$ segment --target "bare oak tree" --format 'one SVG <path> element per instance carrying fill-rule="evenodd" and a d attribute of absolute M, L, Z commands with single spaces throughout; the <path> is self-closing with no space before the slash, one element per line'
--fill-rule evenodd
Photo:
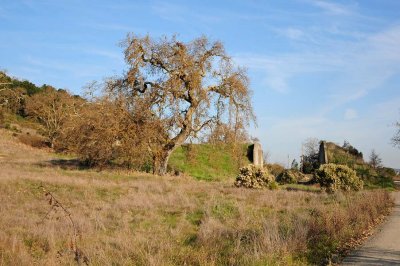
<path fill-rule="evenodd" d="M 178 41 L 175 36 L 169 38 L 165 37 L 158 40 L 153 39 L 148 36 L 140 37 L 129 34 L 123 44 L 125 48 L 125 59 L 128 66 L 127 72 L 121 77 L 110 79 L 107 85 L 108 92 L 116 97 L 123 97 L 128 102 L 128 106 L 135 114 L 139 111 L 147 114 L 142 122 L 151 123 L 154 129 L 154 137 L 148 140 L 148 148 L 153 158 L 153 170 L 155 174 L 162 175 L 166 173 L 168 160 L 173 150 L 184 142 L 189 137 L 196 137 L 200 132 L 210 131 L 219 124 L 224 123 L 234 126 L 246 126 L 255 119 L 250 99 L 249 81 L 244 69 L 235 67 L 231 59 L 226 53 L 223 46 L 220 42 L 210 42 L 205 36 L 186 43 Z"/>
<path fill-rule="evenodd" d="M 319 145 L 320 141 L 319 139 L 310 137 L 311 138 L 307 138 L 303 143 L 302 146 L 304 150 L 303 151 L 305 156 L 308 156 L 316 154 L 319 152 Z"/>
<path fill-rule="evenodd" d="M 319 154 L 319 146 L 320 140 L 316 138 L 307 138 L 302 144 L 301 169 L 303 173 L 309 174 L 319 167 L 318 152 Z"/>
<path fill-rule="evenodd" d="M 374 149 L 371 151 L 369 164 L 375 169 L 381 167 L 382 165 L 382 160 L 378 154 L 376 153 Z"/>
<path fill-rule="evenodd" d="M 393 145 L 399 147 L 400 149 L 400 122 L 397 122 L 396 124 L 397 130 L 396 134 L 393 136 L 392 141 Z"/>

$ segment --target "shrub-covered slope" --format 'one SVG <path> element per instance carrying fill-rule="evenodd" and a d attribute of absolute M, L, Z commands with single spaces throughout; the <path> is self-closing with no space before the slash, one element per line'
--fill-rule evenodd
<path fill-rule="evenodd" d="M 349 167 L 355 170 L 357 174 L 364 182 L 365 188 L 377 188 L 381 187 L 391 189 L 395 188 L 393 181 L 393 178 L 397 175 L 393 169 L 385 167 L 379 167 L 373 168 L 369 163 L 364 160 L 362 153 L 352 146 L 342 147 L 335 144 L 331 142 L 327 142 L 326 146 L 328 155 L 328 162 L 331 163 L 350 166 Z"/>

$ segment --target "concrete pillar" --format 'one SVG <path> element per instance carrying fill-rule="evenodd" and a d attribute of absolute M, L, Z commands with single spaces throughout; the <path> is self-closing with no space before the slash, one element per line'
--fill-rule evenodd
<path fill-rule="evenodd" d="M 319 163 L 322 164 L 327 164 L 328 162 L 328 158 L 327 154 L 326 143 L 325 141 L 321 141 L 320 143 L 319 152 Z"/>
<path fill-rule="evenodd" d="M 259 167 L 263 167 L 263 153 L 261 145 L 259 142 L 255 142 L 253 148 L 253 163 L 254 165 Z"/>

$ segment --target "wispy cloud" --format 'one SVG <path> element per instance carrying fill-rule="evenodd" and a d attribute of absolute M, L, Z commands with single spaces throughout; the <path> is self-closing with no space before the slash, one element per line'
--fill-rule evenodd
<path fill-rule="evenodd" d="M 93 48 L 89 49 L 83 49 L 82 51 L 88 54 L 101 56 L 104 57 L 114 60 L 118 61 L 119 62 L 123 62 L 124 58 L 123 57 L 123 53 L 119 51 L 114 51 L 97 48 Z"/>
<path fill-rule="evenodd" d="M 50 69 L 62 72 L 71 77 L 79 78 L 84 77 L 89 78 L 96 77 L 100 75 L 104 75 L 106 67 L 104 66 L 94 66 L 90 63 L 74 62 L 67 62 L 59 60 L 53 59 L 39 59 L 32 57 L 26 57 L 25 60 L 26 66 L 30 68 L 36 68 L 43 72 L 46 70 Z"/>
<path fill-rule="evenodd" d="M 337 15 L 350 15 L 354 14 L 351 7 L 328 1 L 320 0 L 313 0 L 309 2 L 319 8 L 330 14 Z"/>
<path fill-rule="evenodd" d="M 279 56 L 268 56 L 256 54 L 239 54 L 235 56 L 235 60 L 238 64 L 254 70 L 263 72 L 264 77 L 264 85 L 267 89 L 271 89 L 279 92 L 286 93 L 293 89 L 291 84 L 291 79 L 302 74 L 338 71 L 343 63 L 342 58 L 336 58 L 329 54 L 319 53 L 321 54 L 314 54 L 307 52 L 303 53 L 286 54 Z"/>
<path fill-rule="evenodd" d="M 98 23 L 94 22 L 96 23 L 85 23 L 84 25 L 94 29 L 108 31 L 116 31 L 129 32 L 137 30 L 135 27 L 130 26 L 126 24 L 110 23 Z"/>
<path fill-rule="evenodd" d="M 187 10 L 184 6 L 170 3 L 166 2 L 157 2 L 151 6 L 151 10 L 157 15 L 162 18 L 166 20 L 178 22 L 182 22 L 185 21 L 184 15 L 187 11 Z"/>
<path fill-rule="evenodd" d="M 327 73 L 331 73 L 338 77 L 329 84 L 325 89 L 326 93 L 332 102 L 326 111 L 330 111 L 334 108 L 346 103 L 359 99 L 367 95 L 371 90 L 379 88 L 388 80 L 396 74 L 400 74 L 400 41 L 400 27 L 394 27 L 376 34 L 372 34 L 360 41 L 342 43 L 342 45 L 329 47 L 314 53 L 307 51 L 272 56 L 256 54 L 240 54 L 235 57 L 238 64 L 243 65 L 254 71 L 259 71 L 263 72 L 265 77 L 264 84 L 267 89 L 272 89 L 279 92 L 289 92 L 294 89 L 292 79 L 305 74 Z"/>
<path fill-rule="evenodd" d="M 386 61 L 388 60 L 392 62 L 394 61 L 396 62 L 400 60 L 400 52 L 399 54 L 400 48 L 399 44 L 400 42 L 400 25 L 398 25 L 373 35 L 368 38 L 368 42 L 369 42 L 375 57 L 381 59 L 381 61 Z"/>
<path fill-rule="evenodd" d="M 400 98 L 395 98 L 370 105 L 367 110 L 362 112 L 354 107 L 363 99 L 380 90 L 384 93 L 385 85 L 400 74 L 400 26 L 391 26 L 372 33 L 363 32 L 355 39 L 325 41 L 324 46 L 312 44 L 308 47 L 299 49 L 295 51 L 278 54 L 237 54 L 235 59 L 238 64 L 248 67 L 251 72 L 264 76 L 264 83 L 256 89 L 273 90 L 283 94 L 282 99 L 293 97 L 294 91 L 301 89 L 308 95 L 319 95 L 318 103 L 311 100 L 307 103 L 307 97 L 302 98 L 303 105 L 310 105 L 314 107 L 312 112 L 300 112 L 289 117 L 286 113 L 275 117 L 262 117 L 261 127 L 256 131 L 262 142 L 267 144 L 267 148 L 278 153 L 272 152 L 272 160 L 285 163 L 288 154 L 296 159 L 300 154 L 300 143 L 308 137 L 313 136 L 342 143 L 345 138 L 367 155 L 373 147 L 377 149 L 382 155 L 385 164 L 393 167 L 399 165 L 398 151 L 390 145 L 390 139 L 394 131 L 390 126 L 399 118 Z M 298 86 L 298 79 L 306 78 L 310 86 Z M 319 83 L 312 78 L 325 75 L 324 83 Z"/>
<path fill-rule="evenodd" d="M 301 38 L 305 35 L 304 34 L 303 30 L 296 28 L 288 27 L 290 28 L 278 29 L 280 28 L 275 29 L 276 32 L 281 35 L 290 39 L 292 39 L 296 40 Z"/>
<path fill-rule="evenodd" d="M 205 23 L 216 23 L 220 22 L 225 19 L 229 16 L 229 12 L 223 11 L 221 10 L 218 15 L 214 15 L 213 12 L 200 12 L 197 10 L 190 9 L 185 5 L 181 5 L 165 2 L 156 2 L 150 7 L 154 14 L 155 14 L 161 18 L 169 21 L 178 22 L 182 23 L 193 19 Z"/>

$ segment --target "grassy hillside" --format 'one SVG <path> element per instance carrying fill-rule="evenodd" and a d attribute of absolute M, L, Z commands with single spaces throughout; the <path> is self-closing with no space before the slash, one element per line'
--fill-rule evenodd
<path fill-rule="evenodd" d="M 365 164 L 362 153 L 359 153 L 357 150 L 353 149 L 346 149 L 331 142 L 327 142 L 326 145 L 328 157 L 328 162 L 338 164 L 343 164 L 351 166 L 354 165 L 361 165 Z"/>
<path fill-rule="evenodd" d="M 247 157 L 248 144 L 242 144 L 237 148 L 237 152 L 233 152 L 233 147 L 228 145 L 196 144 L 186 144 L 176 149 L 171 156 L 169 163 L 170 169 L 179 171 L 201 180 L 220 180 L 228 178 L 234 178 L 238 172 L 239 167 L 251 163 Z"/>
<path fill-rule="evenodd" d="M 232 146 L 220 144 L 219 145 L 205 144 L 185 144 L 174 151 L 169 160 L 169 171 L 176 171 L 196 178 L 200 180 L 221 180 L 229 178 L 234 178 L 238 172 L 239 167 L 250 163 L 247 155 L 249 144 L 240 144 L 235 152 Z M 40 132 L 41 125 L 34 121 L 14 114 L 6 113 L 5 112 L 3 120 L 3 127 L 15 133 L 20 135 L 21 139 L 28 131 L 31 136 L 38 136 L 37 132 Z"/>

